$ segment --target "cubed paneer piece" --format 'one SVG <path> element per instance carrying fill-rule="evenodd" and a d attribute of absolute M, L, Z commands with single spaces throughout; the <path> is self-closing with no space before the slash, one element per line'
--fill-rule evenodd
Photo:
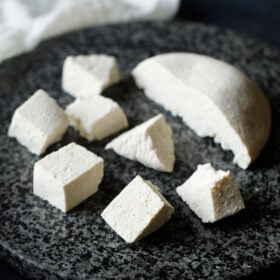
<path fill-rule="evenodd" d="M 121 107 L 117 103 L 110 99 L 100 96 L 94 96 L 89 98 L 83 99 L 77 99 L 66 108 L 66 114 L 67 114 L 71 124 L 75 129 L 79 131 L 80 135 L 90 141 L 96 140 L 100 140 L 121 130 L 128 126 L 128 122 L 125 114 Z"/>
<path fill-rule="evenodd" d="M 68 56 L 65 60 L 63 67 L 62 82 L 62 88 L 67 92 L 73 96 L 79 98 L 83 98 L 88 97 L 94 95 L 98 95 L 107 87 L 119 81 L 119 74 L 117 64 L 115 57 L 111 56 L 103 55 L 92 54 L 88 55 Z"/>
<path fill-rule="evenodd" d="M 68 119 L 66 115 L 53 98 L 51 98 L 44 90 L 38 90 L 26 101 L 21 106 L 17 108 L 14 114 L 9 128 L 8 135 L 17 139 L 19 143 L 27 147 L 29 151 L 35 154 L 40 155 L 44 153 L 48 146 L 60 140 L 67 129 L 69 124 Z"/>
<path fill-rule="evenodd" d="M 182 199 L 188 204 L 192 211 L 206 223 L 213 223 L 225 217 L 235 214 L 245 207 L 241 194 L 230 171 L 221 171 L 223 170 L 216 171 L 209 163 L 202 165 L 198 165 L 197 169 L 185 183 L 177 188 L 177 192 Z"/>
<path fill-rule="evenodd" d="M 157 187 L 150 182 L 145 180 L 139 175 L 134 178 L 106 208 L 101 215 L 111 228 L 127 242 L 130 243 L 137 241 L 155 231 L 163 225 L 166 221 L 170 219 L 174 209 L 169 203 L 161 194 Z"/>
<path fill-rule="evenodd" d="M 33 188 L 34 193 L 51 204 L 64 212 L 68 211 L 93 194 L 97 191 L 103 177 L 103 159 L 93 153 L 80 145 L 73 143 L 71 143 L 52 153 L 35 163 L 34 167 Z"/>

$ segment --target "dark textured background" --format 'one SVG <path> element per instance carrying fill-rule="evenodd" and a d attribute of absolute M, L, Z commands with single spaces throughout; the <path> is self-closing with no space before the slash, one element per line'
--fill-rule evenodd
<path fill-rule="evenodd" d="M 177 17 L 184 19 L 212 24 L 229 28 L 244 34 L 252 35 L 269 43 L 280 46 L 280 0 L 214 0 L 181 0 L 181 5 Z"/>
<path fill-rule="evenodd" d="M 279 34 L 280 20 L 279 14 L 280 6 L 280 1 L 274 0 L 269 0 L 265 1 L 259 0 L 250 0 L 246 1 L 238 0 L 233 1 L 223 0 L 219 0 L 214 2 L 211 0 L 183 0 L 177 18 L 182 19 L 189 19 L 218 25 L 230 28 L 245 34 L 249 34 L 276 45 L 280 46 L 280 32 Z M 5 261 L 6 260 L 0 260 L 0 279 L 24 279 L 12 270 Z M 258 276 L 269 276 L 271 273 L 276 271 L 276 264 L 268 270 L 258 273 Z M 250 277 L 250 279 L 255 277 L 255 274 Z"/>

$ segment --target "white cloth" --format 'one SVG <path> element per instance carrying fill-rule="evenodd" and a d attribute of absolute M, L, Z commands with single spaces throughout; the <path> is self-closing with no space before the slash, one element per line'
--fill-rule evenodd
<path fill-rule="evenodd" d="M 38 45 L 42 40 L 70 31 L 92 26 L 109 23 L 113 23 L 140 20 L 165 20 L 171 18 L 177 11 L 180 0 L 0 0 L 0 61 L 32 49 Z"/>

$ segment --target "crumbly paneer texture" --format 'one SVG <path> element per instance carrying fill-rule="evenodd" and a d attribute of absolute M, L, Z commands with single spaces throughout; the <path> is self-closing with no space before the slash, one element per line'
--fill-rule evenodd
<path fill-rule="evenodd" d="M 141 62 L 133 69 L 132 74 L 138 86 L 144 89 L 144 93 L 151 99 L 162 106 L 176 116 L 180 116 L 189 127 L 202 137 L 208 136 L 213 137 L 215 142 L 220 143 L 223 149 L 230 150 L 234 153 L 234 162 L 243 168 L 247 168 L 258 155 L 269 138 L 271 123 L 271 114 L 268 99 L 252 80 L 239 70 L 225 62 L 203 55 L 188 53 L 168 53 L 154 56 Z"/>
<path fill-rule="evenodd" d="M 100 94 L 102 90 L 119 81 L 120 78 L 117 65 L 116 58 L 112 56 L 104 55 L 93 54 L 89 55 L 68 56 L 65 60 L 63 67 L 62 80 L 62 88 L 67 92 L 75 97 L 80 98 L 84 98 Z"/>
<path fill-rule="evenodd" d="M 66 109 L 66 113 L 69 119 L 72 126 L 77 130 L 78 130 L 80 135 L 90 141 L 96 140 L 100 140 L 117 132 L 127 127 L 128 125 L 127 117 L 122 109 L 116 102 L 111 99 L 100 96 L 94 96 L 84 99 L 77 99 L 72 103 L 68 105 Z"/>
<path fill-rule="evenodd" d="M 96 192 L 103 177 L 103 159 L 93 153 L 80 145 L 73 143 L 71 143 L 52 153 L 35 163 L 34 167 L 33 182 L 33 189 L 34 193 L 54 206 L 65 212 L 68 211 Z"/>
<path fill-rule="evenodd" d="M 172 130 L 167 124 L 162 114 L 160 114 L 122 134 L 106 145 L 105 149 L 113 149 L 118 154 L 131 160 L 137 161 L 148 167 L 161 171 L 168 172 L 172 172 L 175 160 L 174 150 L 174 146 L 172 138 Z"/>
<path fill-rule="evenodd" d="M 185 183 L 177 188 L 177 192 L 180 196 L 203 222 L 209 223 L 214 222 L 238 212 L 245 207 L 241 194 L 230 171 L 217 171 L 209 164 L 199 165 L 197 169 Z"/>
<path fill-rule="evenodd" d="M 161 194 L 156 186 L 155 186 L 149 181 L 144 180 L 141 176 L 138 175 L 132 180 L 110 204 L 106 208 L 101 215 L 111 228 L 127 242 L 130 243 L 135 242 L 155 231 L 160 227 L 168 220 L 169 220 L 174 210 L 174 209 L 169 203 Z"/>
<path fill-rule="evenodd" d="M 29 151 L 35 154 L 40 155 L 44 153 L 48 146 L 60 140 L 64 134 L 68 127 L 69 123 L 66 115 L 53 98 L 51 98 L 44 90 L 38 90 L 25 102 L 21 106 L 17 108 L 13 116 L 11 124 L 9 128 L 8 135 L 17 139 L 19 143 L 28 148 Z"/>

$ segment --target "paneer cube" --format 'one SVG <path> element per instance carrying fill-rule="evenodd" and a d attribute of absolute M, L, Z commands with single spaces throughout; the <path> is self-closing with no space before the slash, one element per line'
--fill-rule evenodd
<path fill-rule="evenodd" d="M 62 82 L 62 88 L 67 92 L 73 96 L 79 98 L 84 98 L 100 94 L 102 90 L 111 85 L 119 81 L 119 74 L 115 57 L 111 56 L 103 55 L 93 54 L 89 55 L 68 56 L 65 60 L 63 67 Z"/>
<path fill-rule="evenodd" d="M 103 177 L 103 159 L 99 157 L 85 148 L 75 143 L 71 143 L 48 155 L 44 158 L 35 163 L 34 167 L 33 188 L 34 193 L 51 204 L 64 212 L 68 211 L 96 192 Z"/>
<path fill-rule="evenodd" d="M 150 181 L 146 181 L 139 175 L 134 178 L 106 208 L 101 215 L 105 221 L 109 224 L 111 228 L 127 242 L 130 243 L 137 241 L 155 231 L 163 225 L 166 221 L 170 219 L 174 209 L 169 203 L 161 194 L 157 187 L 153 185 Z"/>
<path fill-rule="evenodd" d="M 59 106 L 54 99 L 49 96 L 44 90 L 38 90 L 25 102 L 19 107 L 18 107 L 13 116 L 11 124 L 9 128 L 8 135 L 17 139 L 19 143 L 25 146 L 33 153 L 39 155 L 44 153 L 48 146 L 60 140 L 67 129 L 69 124 L 67 117 L 63 110 Z"/>
<path fill-rule="evenodd" d="M 120 130 L 125 128 L 129 125 L 125 114 L 121 107 L 117 103 L 110 99 L 100 96 L 94 96 L 89 98 L 83 99 L 77 99 L 66 108 L 66 114 L 67 114 L 71 124 L 75 129 L 79 131 L 80 135 L 90 141 L 96 140 L 100 140 L 119 131 Z"/>
<path fill-rule="evenodd" d="M 211 223 L 219 220 L 225 217 L 235 214 L 245 207 L 241 194 L 230 171 L 217 171 L 209 164 L 199 165 L 197 169 L 185 183 L 177 188 L 177 192 L 181 198 L 185 201 L 194 213 L 206 223 Z"/>

